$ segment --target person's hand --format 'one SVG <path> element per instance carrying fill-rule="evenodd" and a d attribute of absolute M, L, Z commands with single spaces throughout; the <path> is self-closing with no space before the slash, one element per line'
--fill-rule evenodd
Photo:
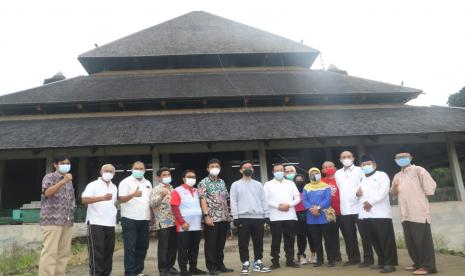
<path fill-rule="evenodd" d="M 205 219 L 205 224 L 209 226 L 214 226 L 214 223 L 211 217 L 210 216 L 206 216 Z"/>
<path fill-rule="evenodd" d="M 169 193 L 165 190 L 163 190 L 161 193 L 161 197 L 163 198 Z"/>
<path fill-rule="evenodd" d="M 112 193 L 108 193 L 106 194 L 102 197 L 103 201 L 107 201 L 112 199 L 113 196 Z"/>
<path fill-rule="evenodd" d="M 361 188 L 362 187 L 359 187 L 356 193 L 356 196 L 359 197 L 363 196 L 363 192 Z"/>
<path fill-rule="evenodd" d="M 71 173 L 68 173 L 64 175 L 63 179 L 65 182 L 66 183 L 72 181 L 73 177 Z"/>
<path fill-rule="evenodd" d="M 279 204 L 278 209 L 278 210 L 286 212 L 287 211 L 289 211 L 290 207 L 290 205 L 288 204 Z"/>
<path fill-rule="evenodd" d="M 232 220 L 232 216 L 229 215 L 228 218 L 228 219 L 229 224 Z"/>
<path fill-rule="evenodd" d="M 233 221 L 233 225 L 236 227 L 240 227 L 241 223 L 240 225 L 240 220 L 238 219 L 234 219 Z"/>
<path fill-rule="evenodd" d="M 139 190 L 139 187 L 137 187 L 137 189 L 132 193 L 132 197 L 141 197 L 142 195 L 142 191 Z"/>
<path fill-rule="evenodd" d="M 371 210 L 372 206 L 369 202 L 365 201 L 363 204 L 363 209 L 368 212 Z"/>
<path fill-rule="evenodd" d="M 150 220 L 150 226 L 156 225 L 155 224 L 155 220 L 153 216 Z"/>
<path fill-rule="evenodd" d="M 184 231 L 188 231 L 190 226 L 189 225 L 186 221 L 185 223 L 181 225 L 182 230 Z"/>
<path fill-rule="evenodd" d="M 314 207 L 310 208 L 310 211 L 313 216 L 319 216 L 319 210 L 316 206 L 312 206 Z"/>

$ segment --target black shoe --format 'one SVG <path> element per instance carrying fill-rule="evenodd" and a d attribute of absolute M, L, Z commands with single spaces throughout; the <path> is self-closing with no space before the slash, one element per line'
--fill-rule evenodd
<path fill-rule="evenodd" d="M 208 274 L 211 275 L 220 275 L 220 271 L 218 270 L 210 270 Z"/>
<path fill-rule="evenodd" d="M 169 273 L 173 275 L 175 275 L 179 274 L 179 272 L 176 268 L 172 267 L 169 269 Z"/>
<path fill-rule="evenodd" d="M 222 265 L 221 267 L 220 265 L 219 271 L 223 273 L 229 273 L 234 272 L 234 269 L 228 268 L 226 266 Z"/>
<path fill-rule="evenodd" d="M 333 261 L 328 261 L 328 262 L 327 266 L 330 267 L 335 267 L 336 265 L 337 264 Z"/>
<path fill-rule="evenodd" d="M 357 261 L 346 261 L 348 262 L 344 262 L 343 266 L 353 266 L 361 263 Z"/>
<path fill-rule="evenodd" d="M 158 275 L 163 276 L 170 276 L 172 275 L 168 272 L 160 272 L 160 274 Z"/>
<path fill-rule="evenodd" d="M 313 263 L 313 267 L 320 267 L 324 264 L 322 262 L 318 262 L 314 264 Z"/>
<path fill-rule="evenodd" d="M 192 273 L 187 271 L 181 270 L 180 275 L 181 276 L 192 276 L 193 274 Z"/>
<path fill-rule="evenodd" d="M 194 268 L 190 268 L 189 272 L 193 275 L 205 275 L 208 273 L 205 271 L 201 270 L 196 267 Z"/>
<path fill-rule="evenodd" d="M 280 263 L 278 262 L 273 262 L 270 268 L 272 270 L 279 269 L 280 267 Z"/>
<path fill-rule="evenodd" d="M 374 264 L 373 263 L 363 262 L 359 264 L 358 267 L 361 268 L 365 268 L 370 267 Z"/>
<path fill-rule="evenodd" d="M 287 262 L 286 265 L 286 267 L 298 268 L 301 266 L 293 261 L 290 262 Z"/>
<path fill-rule="evenodd" d="M 395 268 L 394 266 L 387 265 L 383 267 L 380 271 L 380 273 L 391 273 L 397 270 Z"/>
<path fill-rule="evenodd" d="M 384 266 L 382 265 L 372 265 L 370 268 L 374 270 L 379 270 L 384 268 Z"/>

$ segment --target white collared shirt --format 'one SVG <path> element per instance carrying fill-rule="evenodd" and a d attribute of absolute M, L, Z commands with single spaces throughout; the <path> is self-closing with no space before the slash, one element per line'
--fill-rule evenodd
<path fill-rule="evenodd" d="M 337 185 L 339 189 L 340 195 L 340 203 L 341 215 L 345 215 L 358 214 L 358 200 L 355 195 L 356 189 L 360 184 L 360 182 L 363 176 L 363 173 L 360 167 L 353 165 L 347 168 L 342 168 L 338 170 L 335 175 Z"/>
<path fill-rule="evenodd" d="M 391 210 L 389 198 L 390 182 L 389 176 L 385 173 L 377 170 L 374 174 L 369 176 L 370 177 L 363 176 L 360 186 L 363 194 L 359 199 L 359 219 L 374 218 L 391 218 Z M 367 212 L 363 208 L 363 202 L 367 202 L 372 206 L 371 210 Z"/>
<path fill-rule="evenodd" d="M 117 197 L 117 187 L 112 183 L 106 184 L 100 177 L 98 179 L 88 184 L 82 194 L 82 197 L 96 197 L 103 196 L 109 193 L 113 194 L 112 195 L 112 199 L 98 202 L 87 205 L 86 219 L 86 223 L 89 222 L 90 224 L 104 226 L 114 227 L 116 224 L 116 220 L 117 210 L 115 204 Z"/>
<path fill-rule="evenodd" d="M 124 217 L 135 220 L 150 220 L 150 208 L 149 204 L 152 188 L 151 182 L 143 178 L 139 180 L 131 175 L 123 180 L 119 185 L 119 196 L 126 196 L 136 191 L 138 186 L 140 191 L 142 191 L 142 196 L 133 198 L 127 202 L 121 204 L 121 216 Z"/>
<path fill-rule="evenodd" d="M 301 200 L 300 197 L 300 193 L 297 188 L 294 182 L 286 179 L 279 181 L 274 178 L 273 179 L 265 183 L 264 188 L 266 198 L 269 208 L 269 214 L 270 221 L 293 220 L 297 220 L 297 218 L 295 210 L 295 206 L 299 204 Z M 278 208 L 280 204 L 288 204 L 291 206 L 288 211 L 280 211 Z"/>

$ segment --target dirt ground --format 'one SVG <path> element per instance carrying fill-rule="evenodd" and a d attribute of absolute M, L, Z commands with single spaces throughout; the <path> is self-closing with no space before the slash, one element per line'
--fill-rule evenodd
<path fill-rule="evenodd" d="M 315 276 L 357 276 L 380 275 L 378 272 L 367 268 L 362 269 L 357 267 L 344 267 L 341 265 L 331 268 L 324 266 L 315 269 L 312 265 L 306 265 L 299 268 L 285 268 L 282 256 L 281 269 L 273 271 L 266 275 L 281 275 L 306 276 L 310 275 Z M 465 275 L 465 257 L 436 254 L 439 275 L 443 275 L 458 276 Z M 237 243 L 237 238 L 232 240 L 228 240 L 226 245 L 225 254 L 225 265 L 232 268 L 236 271 L 232 273 L 226 273 L 223 275 L 239 275 L 240 264 Z M 145 262 L 145 273 L 152 276 L 158 275 L 156 250 L 157 246 L 157 241 L 152 238 Z M 405 249 L 398 250 L 399 258 L 399 263 L 398 270 L 390 275 L 411 275 L 411 273 L 403 270 L 404 266 L 412 264 Z M 112 275 L 118 276 L 124 275 L 123 258 L 123 250 L 117 250 L 114 255 L 113 271 Z M 88 275 L 89 271 L 87 264 L 70 268 L 67 275 L 72 276 L 79 276 Z M 270 237 L 265 238 L 264 253 L 264 260 L 265 264 L 270 265 Z M 199 257 L 199 268 L 205 270 L 205 262 L 202 241 Z M 345 255 L 342 247 L 343 260 Z M 253 256 L 252 249 L 250 248 L 251 256 Z M 255 272 L 251 272 L 251 274 L 261 274 Z M 281 255 L 284 256 L 283 250 Z"/>

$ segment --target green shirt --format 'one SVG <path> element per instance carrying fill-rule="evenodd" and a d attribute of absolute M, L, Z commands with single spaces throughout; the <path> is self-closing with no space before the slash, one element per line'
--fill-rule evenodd
<path fill-rule="evenodd" d="M 200 198 L 206 200 L 208 209 L 208 213 L 211 218 L 215 222 L 227 221 L 229 217 L 229 209 L 228 204 L 229 194 L 225 182 L 221 179 L 213 179 L 209 176 L 200 181 L 198 185 L 198 191 Z"/>

